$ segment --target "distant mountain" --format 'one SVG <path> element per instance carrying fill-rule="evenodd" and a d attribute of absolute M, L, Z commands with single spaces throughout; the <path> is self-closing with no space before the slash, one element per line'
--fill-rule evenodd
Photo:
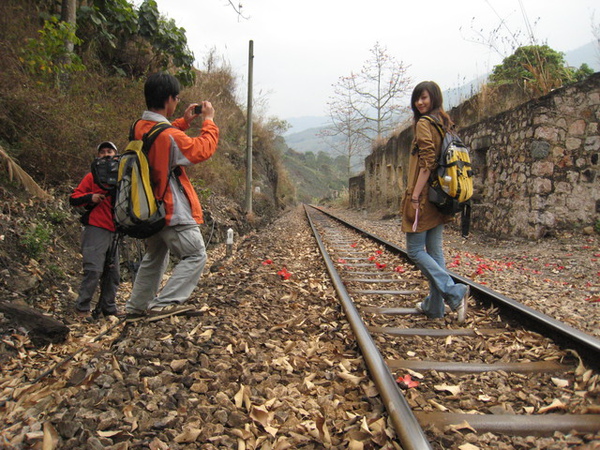
<path fill-rule="evenodd" d="M 304 116 L 302 117 L 287 118 L 283 119 L 290 124 L 290 128 L 288 130 L 284 135 L 288 135 L 298 133 L 308 129 L 321 127 L 326 126 L 329 121 L 329 118 L 325 116 Z"/>
<path fill-rule="evenodd" d="M 569 65 L 578 68 L 584 63 L 588 64 L 595 72 L 600 71 L 600 43 L 593 41 L 585 45 L 565 53 L 565 59 Z"/>
<path fill-rule="evenodd" d="M 303 153 L 310 151 L 314 152 L 315 154 L 321 151 L 330 154 L 332 151 L 331 147 L 318 135 L 326 125 L 322 125 L 324 126 L 305 129 L 301 131 L 283 136 L 289 147 L 298 152 Z"/>

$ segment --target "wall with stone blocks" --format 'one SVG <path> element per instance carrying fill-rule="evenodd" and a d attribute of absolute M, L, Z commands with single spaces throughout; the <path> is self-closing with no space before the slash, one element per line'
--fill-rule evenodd
<path fill-rule="evenodd" d="M 475 176 L 475 194 L 473 199 L 472 228 L 502 236 L 519 236 L 538 239 L 559 229 L 570 229 L 593 225 L 600 217 L 600 73 L 596 73 L 582 82 L 558 89 L 547 95 L 458 130 L 460 136 L 471 149 Z M 353 194 L 353 187 L 360 184 L 355 180 L 350 189 L 351 207 L 398 212 L 405 184 L 412 133 L 410 126 L 376 150 L 365 159 L 364 196 Z M 452 111 L 453 118 L 461 119 Z"/>

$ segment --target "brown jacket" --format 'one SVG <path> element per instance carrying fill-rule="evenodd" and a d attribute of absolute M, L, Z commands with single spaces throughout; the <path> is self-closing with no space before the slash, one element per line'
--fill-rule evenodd
<path fill-rule="evenodd" d="M 415 134 L 411 148 L 417 151 L 411 151 L 409 162 L 407 188 L 401 205 L 402 219 L 401 228 L 403 232 L 412 232 L 412 228 L 415 218 L 415 210 L 411 204 L 411 197 L 418 177 L 419 169 L 422 167 L 433 171 L 437 166 L 437 162 L 441 149 L 442 138 L 440 134 L 432 123 L 426 119 L 422 118 L 416 123 Z M 433 204 L 428 201 L 428 183 L 423 189 L 420 196 L 419 213 L 419 219 L 416 232 L 421 232 L 429 230 L 441 224 L 452 221 L 452 216 L 442 214 Z"/>

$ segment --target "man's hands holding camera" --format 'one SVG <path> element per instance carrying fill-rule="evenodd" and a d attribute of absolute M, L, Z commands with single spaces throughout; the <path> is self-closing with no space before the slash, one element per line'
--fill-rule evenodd
<path fill-rule="evenodd" d="M 195 119 L 200 116 L 202 116 L 203 120 L 213 120 L 215 112 L 214 108 L 210 101 L 203 101 L 200 103 L 194 103 L 189 105 L 186 110 L 184 114 L 184 118 L 189 124 Z"/>

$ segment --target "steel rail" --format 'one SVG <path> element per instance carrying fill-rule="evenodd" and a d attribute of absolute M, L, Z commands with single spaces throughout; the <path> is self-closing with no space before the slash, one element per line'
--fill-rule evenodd
<path fill-rule="evenodd" d="M 591 367 L 600 368 L 600 339 L 594 337 L 529 307 L 458 274 L 449 271 L 450 276 L 456 281 L 469 285 L 471 289 L 471 294 L 480 300 L 498 305 L 513 316 L 520 322 L 526 322 L 537 330 L 543 330 L 546 335 L 565 347 L 574 349 Z M 346 221 L 339 217 L 316 206 L 308 205 L 365 236 L 378 242 L 390 250 L 401 254 L 408 259 L 406 251 L 398 246 Z"/>
<path fill-rule="evenodd" d="M 312 219 L 305 204 L 305 212 L 323 258 L 350 325 L 356 338 L 372 378 L 381 396 L 402 446 L 406 450 L 426 450 L 432 448 L 424 432 L 412 411 L 408 403 L 400 391 L 382 356 L 379 351 L 343 283 Z"/>

